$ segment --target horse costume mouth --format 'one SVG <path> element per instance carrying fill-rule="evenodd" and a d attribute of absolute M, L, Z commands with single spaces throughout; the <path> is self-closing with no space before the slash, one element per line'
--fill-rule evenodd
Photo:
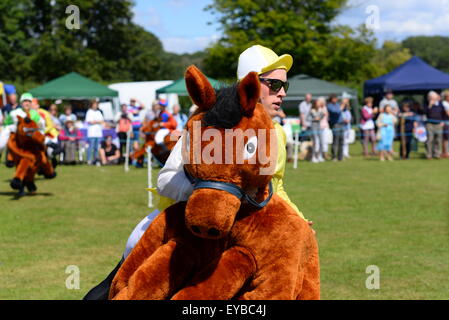
<path fill-rule="evenodd" d="M 240 207 L 235 201 L 234 196 L 241 202 L 239 203 L 245 202 L 257 209 L 255 210 L 264 208 L 269 202 L 273 194 L 273 190 L 271 180 L 269 183 L 269 193 L 267 198 L 260 202 L 258 202 L 254 199 L 246 192 L 241 188 L 233 183 L 227 182 L 208 180 L 203 180 L 192 176 L 184 166 L 185 174 L 192 184 L 194 191 L 199 190 L 207 189 L 223 191 L 225 193 L 219 193 L 217 198 L 212 195 L 216 202 L 221 197 L 227 198 L 226 205 L 230 204 L 236 210 L 233 214 L 234 218 Z M 190 229 L 197 236 L 210 239 L 217 239 L 226 236 L 233 224 L 232 212 L 224 212 L 220 215 L 230 218 L 228 223 L 223 224 L 218 221 L 209 221 L 207 227 L 199 224 L 195 224 L 195 221 L 189 221 Z M 208 207 L 210 208 L 206 210 L 210 216 L 220 216 L 219 211 L 226 211 L 230 209 L 223 205 L 224 204 L 219 203 L 220 208 Z M 185 211 L 189 213 L 189 220 L 192 220 L 192 217 L 191 211 L 198 212 L 202 205 L 197 203 L 193 204 L 189 201 Z M 198 216 L 196 213 L 193 218 L 193 220 L 197 220 Z M 204 191 L 200 197 L 204 196 Z M 201 192 L 197 192 L 197 196 Z M 210 218 L 206 220 L 212 220 Z"/>

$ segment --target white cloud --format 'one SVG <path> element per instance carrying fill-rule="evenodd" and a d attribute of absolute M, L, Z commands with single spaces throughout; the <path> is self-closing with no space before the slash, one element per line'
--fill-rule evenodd
<path fill-rule="evenodd" d="M 342 24 L 348 24 L 352 26 L 357 26 L 364 23 L 368 17 L 365 9 L 369 6 L 376 6 L 379 10 L 379 28 L 375 32 L 376 36 L 381 40 L 390 39 L 401 40 L 409 36 L 420 35 L 449 35 L 449 0 L 430 0 L 426 1 L 416 0 L 349 0 L 348 5 L 348 9 L 338 18 L 337 23 Z"/>
<path fill-rule="evenodd" d="M 161 38 L 165 51 L 181 54 L 184 53 L 193 53 L 197 51 L 203 50 L 211 44 L 219 39 L 219 35 L 211 35 L 213 36 L 195 37 L 177 37 Z"/>
<path fill-rule="evenodd" d="M 155 30 L 161 32 L 165 30 L 163 23 L 161 20 L 160 16 L 157 11 L 154 7 L 149 7 L 144 10 L 144 11 L 135 9 L 134 7 L 134 22 L 139 25 L 147 29 Z"/>

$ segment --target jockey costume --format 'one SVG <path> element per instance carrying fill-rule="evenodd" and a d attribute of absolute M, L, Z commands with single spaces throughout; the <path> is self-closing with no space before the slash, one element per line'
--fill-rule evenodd
<path fill-rule="evenodd" d="M 160 112 L 158 117 L 160 121 L 163 128 L 159 129 L 155 136 L 155 143 L 159 145 L 164 145 L 164 138 L 173 131 L 177 129 L 177 123 L 175 119 L 171 113 L 165 110 L 165 109 L 168 104 L 167 100 L 162 99 L 158 102 L 162 109 Z"/>
<path fill-rule="evenodd" d="M 152 212 L 147 216 L 136 226 L 128 239 L 121 262 L 101 284 L 91 290 L 84 299 L 102 299 L 98 297 L 104 297 L 104 290 L 109 288 L 110 283 L 120 265 L 130 253 L 157 215 L 168 207 L 177 202 L 186 201 L 193 192 L 193 185 L 185 173 L 182 152 L 183 137 L 181 137 L 172 150 L 164 166 L 159 172 L 157 184 L 157 189 L 149 189 L 157 195 L 156 200 L 157 209 Z M 245 51 L 239 58 L 239 67 L 238 78 L 241 79 L 251 71 L 255 71 L 261 74 L 276 69 L 285 69 L 287 72 L 291 68 L 293 60 L 290 55 L 285 55 L 279 56 L 270 49 L 259 46 L 253 46 Z M 288 203 L 296 212 L 304 220 L 308 221 L 293 202 L 291 201 L 283 187 L 283 179 L 285 171 L 286 157 L 286 135 L 280 124 L 275 121 L 272 121 L 276 131 L 278 150 L 275 171 L 271 181 L 274 192 Z M 160 103 L 163 108 L 160 114 L 162 122 L 166 123 L 165 127 L 164 136 L 156 136 L 156 143 L 163 143 L 163 138 L 171 131 L 176 129 L 176 120 L 172 121 L 173 116 L 164 110 L 166 105 Z M 243 76 L 239 77 L 243 69 L 245 69 Z M 257 57 L 252 57 L 255 50 Z M 263 48 L 261 53 L 256 50 Z M 244 56 L 245 52 L 249 52 L 249 55 Z"/>
<path fill-rule="evenodd" d="M 10 134 L 16 132 L 18 123 L 18 116 L 25 118 L 27 117 L 27 114 L 23 108 L 24 107 L 19 107 L 9 112 L 3 123 L 4 127 L 1 133 L 0 142 L 0 150 L 2 150 L 6 147 Z M 32 121 L 36 122 L 43 129 L 43 121 L 37 111 L 31 108 L 28 112 L 30 117 Z M 28 93 L 24 93 L 20 98 L 21 103 L 26 100 L 32 101 L 32 95 Z"/>
<path fill-rule="evenodd" d="M 129 254 L 134 246 L 138 241 L 157 214 L 176 202 L 183 201 L 187 201 L 193 191 L 193 187 L 190 181 L 186 176 L 183 169 L 182 148 L 182 138 L 180 138 L 171 153 L 165 165 L 160 171 L 158 176 L 157 191 L 160 196 L 158 208 L 140 222 L 136 227 L 129 238 L 125 250 L 125 257 Z M 240 80 L 252 71 L 256 71 L 260 74 L 276 69 L 284 69 L 288 72 L 292 65 L 292 57 L 288 55 L 279 56 L 270 49 L 260 46 L 253 46 L 243 52 L 239 58 L 238 77 Z M 290 205 L 300 217 L 307 221 L 303 214 L 290 199 L 283 187 L 283 179 L 285 171 L 286 157 L 286 135 L 280 124 L 275 121 L 272 121 L 276 130 L 278 150 L 275 172 L 272 178 L 273 193 L 276 193 Z"/>

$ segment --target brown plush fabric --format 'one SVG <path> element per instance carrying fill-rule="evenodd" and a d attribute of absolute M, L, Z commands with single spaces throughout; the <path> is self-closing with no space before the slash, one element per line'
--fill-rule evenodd
<path fill-rule="evenodd" d="M 38 125 L 28 117 L 24 119 L 19 116 L 18 118 L 17 133 L 11 133 L 7 144 L 10 156 L 16 167 L 14 179 L 21 183 L 34 183 L 34 178 L 37 171 L 41 170 L 45 177 L 54 177 L 55 173 L 53 168 L 45 153 L 44 139 L 45 139 L 44 135 L 38 131 Z M 25 130 L 33 130 L 31 131 L 25 132 Z"/>
<path fill-rule="evenodd" d="M 146 154 L 146 149 L 151 146 L 151 152 L 157 159 L 164 164 L 169 155 L 169 152 L 165 152 L 160 146 L 155 144 L 155 136 L 158 130 L 164 127 L 160 125 L 158 120 L 151 120 L 143 125 L 141 130 L 145 135 L 145 141 L 143 145 L 131 155 L 131 159 L 136 159 L 139 163 L 143 164 L 144 158 Z M 171 151 L 174 147 L 179 137 L 170 134 L 165 137 L 164 141 L 167 151 Z"/>
<path fill-rule="evenodd" d="M 155 219 L 119 270 L 111 284 L 110 299 L 244 299 L 320 299 L 318 246 L 311 229 L 282 198 L 275 195 L 263 209 L 257 209 L 225 191 L 213 189 L 196 189 L 187 202 L 180 202 L 168 208 Z M 225 164 L 190 163 L 185 165 L 186 170 L 196 178 L 232 183 L 240 187 L 260 202 L 268 196 L 268 184 L 272 176 L 259 174 L 259 169 L 263 166 L 258 159 L 255 163 Z M 258 101 L 260 86 L 256 73 L 250 73 L 238 86 L 240 101 L 245 114 L 235 129 L 273 129 L 271 120 Z M 190 137 L 189 158 L 194 159 L 194 145 L 206 147 L 210 141 L 198 141 L 197 137 L 193 137 L 193 121 L 202 119 L 204 113 L 214 107 L 216 97 L 208 81 L 196 67 L 189 67 L 186 73 L 186 82 L 191 98 L 199 107 L 199 112 L 190 119 L 187 125 Z M 267 140 L 264 145 L 259 141 L 257 148 L 262 148 L 272 157 L 278 148 L 272 148 Z M 234 160 L 244 147 L 235 145 L 233 150 Z M 223 143 L 221 152 L 224 160 L 226 148 Z M 209 127 L 202 127 L 200 131 L 204 131 Z"/>

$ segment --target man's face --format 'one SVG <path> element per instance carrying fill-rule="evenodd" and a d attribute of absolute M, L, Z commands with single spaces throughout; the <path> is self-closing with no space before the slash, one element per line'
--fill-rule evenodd
<path fill-rule="evenodd" d="M 31 109 L 32 103 L 30 100 L 26 100 L 22 101 L 22 107 L 25 111 L 29 111 Z"/>
<path fill-rule="evenodd" d="M 305 100 L 308 102 L 310 102 L 312 99 L 312 95 L 310 94 L 308 94 L 305 96 Z"/>
<path fill-rule="evenodd" d="M 261 90 L 260 101 L 269 115 L 272 119 L 277 113 L 280 110 L 283 99 L 287 95 L 283 87 L 277 92 L 270 89 L 269 84 L 265 82 L 261 82 Z M 270 79 L 277 79 L 286 82 L 287 80 L 287 71 L 284 69 L 278 69 L 265 73 L 260 76 L 261 78 Z"/>
<path fill-rule="evenodd" d="M 17 95 L 15 94 L 10 94 L 9 97 L 10 102 L 13 106 L 14 105 L 17 103 Z"/>
<path fill-rule="evenodd" d="M 439 95 L 435 93 L 434 94 L 430 94 L 429 96 L 429 100 L 431 101 L 435 101 L 434 102 L 439 100 Z"/>
<path fill-rule="evenodd" d="M 135 106 L 136 102 L 136 100 L 132 99 L 130 101 L 130 105 L 133 106 Z"/>
<path fill-rule="evenodd" d="M 31 102 L 31 108 L 35 109 L 33 110 L 38 110 L 40 106 L 39 105 L 38 101 L 35 100 Z"/>
<path fill-rule="evenodd" d="M 394 96 L 393 93 L 389 92 L 389 94 L 388 92 L 386 96 L 388 100 L 392 100 Z"/>

